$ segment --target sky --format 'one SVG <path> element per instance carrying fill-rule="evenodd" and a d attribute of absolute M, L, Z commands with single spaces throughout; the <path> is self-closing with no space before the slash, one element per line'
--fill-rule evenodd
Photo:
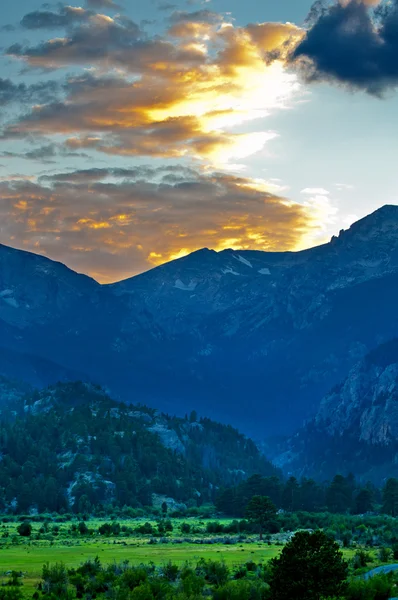
<path fill-rule="evenodd" d="M 105 283 L 123 279 L 203 247 L 216 249 L 297 250 L 324 243 L 334 234 L 384 204 L 398 204 L 396 157 L 398 153 L 398 0 L 244 0 L 83 0 L 79 3 L 45 3 L 35 0 L 20 0 L 7 5 L 7 18 L 1 26 L 0 95 L 0 243 L 46 255 Z"/>

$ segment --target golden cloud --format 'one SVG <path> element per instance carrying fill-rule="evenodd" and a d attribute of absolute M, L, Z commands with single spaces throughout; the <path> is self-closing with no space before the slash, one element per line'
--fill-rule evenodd
<path fill-rule="evenodd" d="M 188 14 L 171 26 L 167 38 L 141 41 L 136 26 L 100 15 L 90 16 L 87 22 L 71 32 L 69 37 L 55 39 L 30 49 L 16 48 L 7 50 L 9 54 L 20 58 L 35 66 L 61 67 L 72 63 L 122 69 L 120 76 L 83 75 L 69 80 L 66 87 L 67 97 L 63 103 L 37 105 L 31 114 L 8 128 L 8 135 L 32 133 L 68 135 L 68 146 L 93 148 L 104 153 L 127 156 L 188 157 L 210 161 L 211 165 L 222 165 L 232 160 L 241 159 L 260 150 L 275 134 L 262 129 L 249 134 L 244 131 L 245 123 L 265 117 L 273 109 L 283 107 L 300 88 L 296 76 L 286 71 L 283 60 L 283 49 L 297 43 L 304 33 L 294 25 L 266 23 L 237 28 L 214 17 L 204 10 L 206 20 L 200 21 L 201 11 L 190 22 Z M 280 51 L 278 60 L 268 62 L 269 56 L 278 47 Z"/>
<path fill-rule="evenodd" d="M 113 170 L 96 170 L 96 180 L 91 170 L 50 176 L 36 183 L 16 180 L 0 183 L 1 204 L 0 214 L 3 230 L 3 242 L 44 253 L 67 264 L 79 271 L 86 272 L 104 282 L 114 281 L 137 273 L 205 246 L 218 250 L 227 248 L 269 250 L 290 250 L 302 245 L 304 239 L 318 230 L 319 224 L 312 206 L 293 203 L 266 191 L 266 183 L 259 180 L 255 186 L 252 180 L 224 173 L 202 174 L 173 167 L 158 170 L 145 168 L 145 182 L 138 171 L 134 177 L 120 174 L 118 179 Z"/>
<path fill-rule="evenodd" d="M 90 69 L 67 79 L 63 102 L 44 102 L 32 107 L 30 112 L 6 128 L 4 137 L 16 138 L 31 135 L 53 136 L 71 152 L 84 148 L 116 157 L 153 157 L 182 160 L 182 164 L 201 164 L 196 170 L 186 167 L 90 169 L 44 177 L 33 181 L 12 180 L 0 182 L 1 205 L 0 210 L 4 242 L 44 253 L 106 282 L 123 278 L 205 246 L 218 250 L 226 249 L 291 250 L 303 245 L 319 228 L 319 218 L 314 216 L 313 206 L 294 203 L 276 195 L 276 191 L 267 182 L 228 174 L 229 166 L 261 150 L 277 134 L 264 128 L 263 119 L 273 110 L 286 107 L 300 89 L 296 75 L 286 70 L 285 59 L 288 52 L 304 35 L 302 30 L 291 24 L 266 23 L 237 27 L 208 11 L 199 11 L 193 14 L 179 13 L 174 16 L 165 37 L 143 37 L 136 25 L 127 19 L 87 13 L 83 22 L 72 23 L 63 38 L 51 39 L 31 48 L 13 45 L 7 53 L 33 67 L 57 68 L 76 64 Z"/>

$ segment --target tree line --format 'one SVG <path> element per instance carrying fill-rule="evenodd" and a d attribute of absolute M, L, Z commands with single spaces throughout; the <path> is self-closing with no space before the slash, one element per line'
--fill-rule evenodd
<path fill-rule="evenodd" d="M 319 483 L 312 479 L 291 477 L 286 480 L 273 476 L 265 477 L 258 474 L 250 477 L 237 485 L 221 489 L 215 500 L 216 508 L 222 513 L 228 516 L 240 518 L 244 517 L 247 505 L 254 496 L 268 497 L 277 508 L 289 512 L 303 511 L 308 512 L 320 512 L 362 514 L 377 511 L 394 517 L 398 515 L 398 478 L 389 478 L 382 490 L 370 483 L 363 485 L 357 483 L 353 475 L 345 476 L 338 474 L 329 482 Z"/>

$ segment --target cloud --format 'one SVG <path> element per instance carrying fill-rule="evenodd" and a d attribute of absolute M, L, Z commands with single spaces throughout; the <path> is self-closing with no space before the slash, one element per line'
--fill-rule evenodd
<path fill-rule="evenodd" d="M 34 11 L 25 15 L 21 21 L 21 26 L 27 29 L 44 29 L 67 28 L 72 26 L 77 23 L 81 23 L 87 20 L 90 14 L 90 13 L 82 8 L 67 6 L 59 8 L 59 12 L 47 11 Z"/>
<path fill-rule="evenodd" d="M 106 154 L 179 158 L 190 157 L 209 160 L 212 165 L 221 165 L 233 160 L 240 160 L 262 149 L 267 142 L 275 137 L 275 132 L 262 130 L 246 133 L 238 128 L 267 115 L 270 110 L 283 107 L 299 88 L 296 76 L 286 72 L 282 60 L 268 65 L 267 56 L 277 45 L 285 46 L 302 32 L 292 25 L 274 24 L 250 25 L 246 28 L 236 28 L 224 22 L 209 11 L 204 10 L 191 13 L 181 11 L 173 14 L 171 31 L 174 39 L 159 37 L 147 38 L 135 24 L 121 17 L 113 19 L 101 15 L 89 16 L 86 23 L 73 26 L 67 37 L 44 42 L 35 47 L 25 48 L 14 44 L 8 51 L 10 55 L 21 58 L 32 66 L 61 67 L 71 64 L 96 65 L 113 71 L 111 76 L 87 73 L 69 79 L 64 89 L 66 96 L 64 102 L 42 103 L 6 130 L 5 137 L 35 133 L 68 135 L 67 146 L 74 149 L 90 148 Z"/>
<path fill-rule="evenodd" d="M 81 8 L 84 17 L 82 21 L 74 19 L 69 22 L 70 27 L 65 37 L 58 37 L 41 43 L 36 46 L 26 47 L 18 43 L 12 45 L 5 51 L 9 56 L 18 57 L 23 59 L 32 66 L 44 68 L 58 68 L 75 64 L 94 64 L 98 63 L 130 66 L 132 71 L 137 69 L 144 59 L 149 60 L 155 49 L 159 49 L 156 43 L 147 46 L 138 25 L 126 17 L 120 16 L 113 19 L 105 14 L 88 13 Z M 51 13 L 52 18 L 58 17 L 61 21 L 64 17 L 63 10 L 58 13 Z M 135 61 L 135 55 L 138 50 L 141 60 Z"/>
<path fill-rule="evenodd" d="M 158 10 L 163 11 L 171 11 L 177 9 L 177 6 L 178 5 L 167 2 L 158 2 L 157 5 Z"/>
<path fill-rule="evenodd" d="M 9 104 L 22 103 L 45 103 L 53 100 L 59 90 L 59 84 L 54 81 L 39 82 L 39 83 L 28 85 L 24 83 L 17 84 L 9 79 L 0 78 L 0 106 L 5 106 Z"/>
<path fill-rule="evenodd" d="M 109 9 L 118 10 L 122 7 L 120 5 L 116 3 L 112 0 L 86 0 L 86 3 L 88 7 L 93 8 L 102 8 Z"/>
<path fill-rule="evenodd" d="M 175 165 L 161 168 L 142 167 L 135 169 L 95 169 L 49 175 L 36 182 L 17 179 L 0 182 L 0 216 L 4 243 L 43 253 L 65 262 L 77 270 L 89 273 L 103 281 L 114 280 L 131 275 L 190 251 L 206 246 L 217 249 L 232 247 L 274 250 L 293 249 L 320 225 L 311 218 L 312 208 L 289 202 L 267 191 L 265 183 L 223 173 L 204 174 Z"/>
<path fill-rule="evenodd" d="M 296 74 L 286 70 L 286 57 L 304 33 L 292 24 L 262 23 L 238 28 L 210 10 L 176 11 L 165 21 L 168 31 L 151 37 L 127 17 L 98 14 L 89 8 L 75 14 L 62 7 L 55 11 L 44 10 L 25 16 L 25 28 L 45 30 L 52 21 L 65 30 L 57 37 L 9 47 L 7 53 L 30 69 L 69 69 L 73 72 L 58 84 L 52 98 L 24 91 L 26 108 L 3 127 L 2 140 L 30 140 L 39 146 L 16 155 L 8 148 L 2 155 L 45 161 L 83 152 L 107 154 L 107 169 L 90 162 L 88 169 L 42 174 L 32 181 L 15 178 L 2 181 L 0 212 L 3 242 L 46 254 L 105 281 L 122 278 L 204 246 L 220 249 L 229 247 L 280 250 L 300 247 L 319 230 L 318 216 L 326 212 L 328 200 L 306 199 L 302 205 L 278 196 L 283 189 L 266 181 L 233 175 L 236 163 L 259 151 L 278 134 L 264 127 L 264 120 L 272 111 L 287 107 L 301 90 Z M 150 166 L 134 165 L 131 157 L 162 158 Z M 166 159 L 179 160 L 181 164 L 153 167 Z"/>
<path fill-rule="evenodd" d="M 38 161 L 46 163 L 48 162 L 52 162 L 56 155 L 56 148 L 54 144 L 49 144 L 24 152 L 20 153 L 7 151 L 3 152 L 0 156 L 4 158 L 21 158 L 31 160 Z"/>
<path fill-rule="evenodd" d="M 315 195 L 324 196 L 330 194 L 328 193 L 330 192 L 323 188 L 305 188 L 299 193 L 304 194 Z"/>
<path fill-rule="evenodd" d="M 331 4 L 317 3 L 311 14 L 310 27 L 304 39 L 297 46 L 292 57 L 300 67 L 302 73 L 308 82 L 326 81 L 365 91 L 370 94 L 380 96 L 388 90 L 398 86 L 398 1 L 394 0 L 377 6 L 379 2 L 375 0 L 362 1 L 352 0 L 345 2 L 335 2 Z"/>
<path fill-rule="evenodd" d="M 187 23 L 201 23 L 220 24 L 224 20 L 222 15 L 219 13 L 205 9 L 192 12 L 177 10 L 172 13 L 169 18 L 170 22 L 174 24 Z"/>

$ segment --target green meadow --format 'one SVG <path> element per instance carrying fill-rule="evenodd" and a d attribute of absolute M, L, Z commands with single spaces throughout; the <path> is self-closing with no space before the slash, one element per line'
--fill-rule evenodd
<path fill-rule="evenodd" d="M 180 565 L 187 563 L 195 564 L 202 558 L 224 561 L 228 566 L 236 566 L 249 562 L 264 563 L 278 555 L 283 547 L 283 542 L 266 541 L 260 542 L 258 536 L 248 535 L 247 539 L 233 544 L 219 543 L 194 543 L 204 537 L 203 533 L 189 536 L 191 542 L 184 542 L 178 526 L 183 521 L 173 520 L 174 530 L 169 536 L 168 543 L 155 542 L 148 536 L 115 536 L 105 537 L 95 533 L 89 536 L 77 536 L 70 533 L 72 522 L 67 522 L 55 525 L 60 528 L 56 536 L 51 533 L 52 523 L 50 527 L 50 533 L 40 537 L 39 530 L 42 523 L 34 523 L 31 538 L 23 538 L 17 534 L 18 523 L 8 523 L 0 527 L 0 583 L 6 583 L 12 570 L 23 573 L 23 591 L 30 597 L 41 577 L 42 568 L 45 563 L 63 562 L 68 568 L 76 568 L 84 562 L 98 556 L 104 565 L 116 562 L 128 561 L 132 565 L 153 563 L 159 566 L 169 561 Z M 101 520 L 90 520 L 87 525 L 95 531 L 105 521 Z M 119 523 L 133 527 L 140 523 L 135 520 L 126 520 Z M 351 548 L 343 551 L 348 559 L 354 552 Z M 212 537 L 205 534 L 206 541 Z M 205 525 L 202 519 L 200 526 Z"/>

